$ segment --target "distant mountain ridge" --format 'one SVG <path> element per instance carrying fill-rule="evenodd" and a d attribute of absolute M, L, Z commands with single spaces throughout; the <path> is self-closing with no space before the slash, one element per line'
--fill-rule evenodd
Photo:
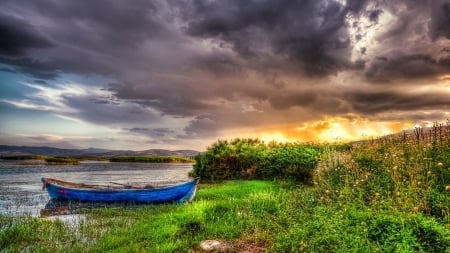
<path fill-rule="evenodd" d="M 93 148 L 83 149 L 63 149 L 51 147 L 41 146 L 43 147 L 23 146 L 0 145 L 0 156 L 28 155 L 58 156 L 79 157 L 84 156 L 101 157 L 124 156 L 174 156 L 191 157 L 195 156 L 201 152 L 192 150 L 179 150 L 151 149 L 141 151 L 123 150 L 113 150 Z"/>

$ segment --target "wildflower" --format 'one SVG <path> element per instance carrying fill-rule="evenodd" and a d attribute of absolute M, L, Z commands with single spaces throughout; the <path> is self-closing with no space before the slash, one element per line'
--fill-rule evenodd
<path fill-rule="evenodd" d="M 450 185 L 447 185 L 445 188 L 446 191 L 450 191 Z"/>
<path fill-rule="evenodd" d="M 329 192 L 329 190 L 327 190 L 324 192 L 328 194 Z"/>
<path fill-rule="evenodd" d="M 428 171 L 427 174 L 430 175 L 433 173 L 430 171 Z"/>
<path fill-rule="evenodd" d="M 437 163 L 437 166 L 441 166 L 440 167 L 444 165 L 442 164 L 444 163 L 441 162 Z"/>

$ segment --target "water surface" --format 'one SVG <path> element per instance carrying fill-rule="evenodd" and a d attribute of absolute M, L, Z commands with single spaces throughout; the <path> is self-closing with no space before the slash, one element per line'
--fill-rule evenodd
<path fill-rule="evenodd" d="M 47 193 L 42 190 L 41 177 L 47 177 L 54 178 L 66 181 L 80 182 L 90 184 L 104 184 L 119 183 L 123 184 L 140 183 L 158 183 L 170 181 L 181 181 L 189 178 L 188 174 L 192 169 L 192 164 L 140 163 L 115 163 L 91 161 L 83 162 L 78 165 L 49 165 L 27 161 L 0 161 L 0 214 L 15 215 L 26 215 L 39 216 L 40 210 L 44 208 L 50 199 Z"/>

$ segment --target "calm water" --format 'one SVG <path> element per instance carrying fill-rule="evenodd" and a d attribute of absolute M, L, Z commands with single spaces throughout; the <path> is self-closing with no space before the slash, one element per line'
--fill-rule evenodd
<path fill-rule="evenodd" d="M 42 184 L 40 180 L 43 177 L 49 177 L 67 181 L 81 182 L 92 184 L 110 184 L 113 182 L 126 184 L 135 182 L 146 183 L 155 183 L 167 181 L 181 181 L 189 178 L 188 174 L 192 169 L 192 164 L 171 164 L 149 163 L 120 163 L 98 162 L 83 162 L 79 165 L 55 165 L 49 166 L 44 164 L 24 165 L 25 161 L 15 162 L 10 162 L 0 161 L 0 213 L 11 215 L 26 215 L 39 216 L 40 209 L 44 208 L 49 200 L 48 194 L 42 190 Z"/>

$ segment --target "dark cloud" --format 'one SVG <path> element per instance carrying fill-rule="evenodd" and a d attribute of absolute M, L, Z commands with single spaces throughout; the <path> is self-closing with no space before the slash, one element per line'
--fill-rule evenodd
<path fill-rule="evenodd" d="M 161 83 L 159 85 L 143 84 L 139 85 L 135 84 L 126 84 L 110 84 L 109 90 L 114 93 L 117 98 L 121 99 L 130 100 L 134 103 L 153 108 L 167 115 L 186 117 L 187 116 L 192 116 L 204 112 L 206 107 L 210 110 L 215 108 L 217 106 L 206 104 L 199 99 L 199 94 L 194 93 L 195 90 L 186 85 L 180 84 L 175 87 L 166 86 Z"/>
<path fill-rule="evenodd" d="M 7 56 L 23 56 L 26 52 L 27 49 L 34 48 L 48 48 L 52 46 L 51 42 L 46 38 L 33 26 L 28 22 L 22 19 L 17 18 L 0 12 L 0 35 L 2 39 L 0 41 L 0 55 Z"/>
<path fill-rule="evenodd" d="M 277 72 L 272 72 L 274 73 L 269 73 L 269 75 L 266 81 L 266 83 L 276 88 L 281 89 L 287 86 L 287 83 L 280 78 L 280 74 Z"/>
<path fill-rule="evenodd" d="M 16 73 L 18 72 L 13 69 L 8 67 L 2 67 L 1 69 L 0 67 L 0 71 L 10 73 Z"/>
<path fill-rule="evenodd" d="M 52 62 L 46 62 L 38 59 L 34 59 L 27 57 L 14 58 L 4 57 L 0 57 L 0 62 L 8 65 L 13 67 L 13 71 L 22 73 L 26 73 L 34 77 L 48 80 L 56 78 L 61 72 L 59 69 L 54 66 Z"/>
<path fill-rule="evenodd" d="M 365 115 L 375 115 L 373 114 L 394 111 L 409 111 L 414 113 L 418 110 L 446 109 L 450 109 L 450 95 L 445 93 L 433 92 L 409 93 L 394 91 L 368 91 L 349 91 L 344 96 L 351 103 L 354 110 L 358 113 Z"/>
<path fill-rule="evenodd" d="M 158 7 L 151 1 L 138 0 L 131 4 L 118 1 L 113 2 L 102 0 L 96 2 L 83 0 L 72 2 L 65 2 L 43 1 L 39 3 L 32 3 L 36 11 L 41 14 L 54 21 L 58 20 L 63 23 L 56 24 L 56 30 L 50 32 L 58 32 L 57 36 L 64 36 L 57 39 L 69 39 L 86 47 L 98 49 L 103 49 L 112 45 L 129 48 L 135 46 L 139 46 L 141 42 L 164 33 L 164 25 L 156 14 Z"/>
<path fill-rule="evenodd" d="M 364 72 L 369 81 L 380 83 L 392 83 L 398 80 L 408 80 L 412 83 L 421 84 L 414 80 L 425 80 L 434 79 L 438 75 L 446 74 L 450 73 L 450 67 L 448 64 L 449 56 L 442 48 L 437 49 L 433 41 L 442 37 L 448 37 L 450 29 L 449 9 L 450 1 L 446 0 L 428 1 L 404 0 L 405 1 L 396 1 L 388 4 L 381 1 L 375 6 L 382 12 L 377 12 L 377 17 L 378 21 L 387 11 L 396 18 L 391 20 L 385 30 L 375 37 L 380 44 L 376 52 L 372 52 L 375 57 L 369 60 Z"/>
<path fill-rule="evenodd" d="M 185 135 L 178 135 L 177 138 L 185 139 L 188 138 L 188 139 L 202 137 L 209 137 L 217 135 L 218 133 L 220 119 L 218 115 L 214 115 L 210 114 L 211 115 L 200 115 L 195 117 L 184 130 Z"/>
<path fill-rule="evenodd" d="M 291 92 L 288 94 L 279 95 L 271 97 L 269 101 L 273 108 L 277 109 L 278 110 L 284 110 L 289 108 L 293 106 L 308 107 L 318 99 L 319 93 L 316 91 L 305 91 L 303 92 L 293 93 Z"/>
<path fill-rule="evenodd" d="M 15 16 L 4 16 L 0 11 L 0 31 L 7 36 L 2 36 L 0 54 L 16 58 L 1 57 L 0 62 L 15 66 L 20 72 L 44 79 L 52 79 L 59 75 L 58 70 L 67 73 L 72 73 L 84 75 L 99 75 L 117 78 L 120 74 L 140 71 L 154 67 L 153 63 L 158 63 L 161 68 L 164 64 L 162 45 L 167 45 L 173 50 L 171 43 L 179 43 L 179 38 L 168 27 L 169 20 L 172 16 L 163 2 L 143 1 L 136 1 L 132 5 L 124 2 L 96 1 L 55 2 L 51 1 L 31 2 L 18 0 L 16 1 L 3 1 L 0 5 L 5 11 L 9 9 Z M 22 15 L 22 19 L 13 18 Z M 133 70 L 132 65 L 138 70 Z"/>
<path fill-rule="evenodd" d="M 450 39 L 450 1 L 446 0 L 436 0 L 432 2 L 432 10 L 431 15 L 430 32 L 431 38 L 435 40 L 441 36 Z"/>
<path fill-rule="evenodd" d="M 357 14 L 366 6 L 368 1 L 366 0 L 347 0 L 346 3 L 346 7 L 350 12 L 357 13 Z"/>
<path fill-rule="evenodd" d="M 307 74 L 313 76 L 323 76 L 352 67 L 352 63 L 349 59 L 349 40 L 345 22 L 345 15 L 350 11 L 358 12 L 365 4 L 361 1 L 350 1 L 347 8 L 335 2 L 310 0 L 304 1 L 240 1 L 236 0 L 230 1 L 199 1 L 192 1 L 192 6 L 189 10 L 188 20 L 189 24 L 187 30 L 190 35 L 206 38 L 211 38 L 231 44 L 233 48 L 241 57 L 252 60 L 256 57 L 267 53 L 279 56 L 298 66 Z"/>
<path fill-rule="evenodd" d="M 231 57 L 230 55 L 222 53 L 214 53 L 207 56 L 201 57 L 197 59 L 194 68 L 202 71 L 206 70 L 209 73 L 211 73 L 216 76 L 231 75 L 238 75 L 242 74 L 243 66 L 236 60 Z"/>
<path fill-rule="evenodd" d="M 135 127 L 133 128 L 125 128 L 124 130 L 134 133 L 141 134 L 155 138 L 159 138 L 166 137 L 172 135 L 176 133 L 174 130 L 167 128 L 151 128 L 153 129 L 142 127 Z"/>
<path fill-rule="evenodd" d="M 394 56 L 391 60 L 387 57 L 378 57 L 379 61 L 374 62 L 366 71 L 366 77 L 374 81 L 384 83 L 388 83 L 391 81 L 402 79 L 417 79 L 435 77 L 436 75 L 448 73 L 450 72 L 450 57 L 436 59 L 429 55 L 417 54 L 410 55 Z"/>
<path fill-rule="evenodd" d="M 37 79 L 37 80 L 32 81 L 35 83 L 36 83 L 44 85 L 47 85 L 47 82 L 46 81 Z"/>
<path fill-rule="evenodd" d="M 376 119 L 383 121 L 403 121 L 406 119 L 412 119 L 417 122 L 423 121 L 434 122 L 443 122 L 447 120 L 448 120 L 448 114 L 442 111 L 412 111 L 414 112 L 408 111 L 401 111 L 395 113 L 389 112 L 385 114 L 382 112 L 376 114 Z"/>
<path fill-rule="evenodd" d="M 384 11 L 377 9 L 375 10 L 369 11 L 368 16 L 370 20 L 370 21 L 374 22 L 378 22 L 378 21 L 380 14 Z"/>
<path fill-rule="evenodd" d="M 63 101 L 62 101 L 67 108 L 74 108 L 73 112 L 66 113 L 67 116 L 98 124 L 121 125 L 127 125 L 131 124 L 156 122 L 158 118 L 158 115 L 137 104 L 130 103 L 119 106 L 120 105 L 109 103 L 96 103 L 96 98 L 92 96 L 72 96 L 63 96 Z"/>

